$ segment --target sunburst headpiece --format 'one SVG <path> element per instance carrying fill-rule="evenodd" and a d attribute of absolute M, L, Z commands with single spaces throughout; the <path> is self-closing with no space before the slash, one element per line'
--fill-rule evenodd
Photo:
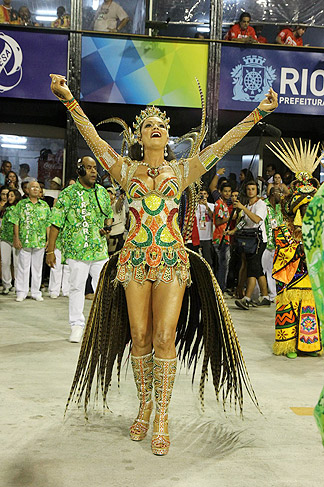
<path fill-rule="evenodd" d="M 167 117 L 166 112 L 162 112 L 158 107 L 152 106 L 148 106 L 145 110 L 141 110 L 140 115 L 136 116 L 136 120 L 133 124 L 133 126 L 135 130 L 135 134 L 139 139 L 140 135 L 140 130 L 141 126 L 146 119 L 152 117 L 158 117 L 164 122 L 167 129 L 168 131 L 170 128 L 169 124 L 170 120 L 171 119 Z"/>
<path fill-rule="evenodd" d="M 318 180 L 311 176 L 323 157 L 323 152 L 317 157 L 320 142 L 312 147 L 310 140 L 304 142 L 299 138 L 299 147 L 294 139 L 292 139 L 292 145 L 281 139 L 282 143 L 275 144 L 271 142 L 272 148 L 269 144 L 267 146 L 295 175 L 296 179 L 291 183 L 291 193 L 285 198 L 284 209 L 287 215 L 297 215 L 294 221 L 295 225 L 301 225 L 300 207 L 309 203 L 312 199 L 319 185 Z"/>
<path fill-rule="evenodd" d="M 320 143 L 316 144 L 312 148 L 310 140 L 304 142 L 299 138 L 299 148 L 294 138 L 292 140 L 292 144 L 288 143 L 283 139 L 281 139 L 282 144 L 279 143 L 275 144 L 272 142 L 267 147 L 292 171 L 295 175 L 300 187 L 304 188 L 304 192 L 306 193 L 314 191 L 310 186 L 312 186 L 312 175 L 321 160 L 323 156 L 323 151 L 319 157 L 317 156 Z"/>

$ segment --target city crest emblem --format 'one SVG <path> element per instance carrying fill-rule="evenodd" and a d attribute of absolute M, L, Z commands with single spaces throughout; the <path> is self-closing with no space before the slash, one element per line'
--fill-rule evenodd
<path fill-rule="evenodd" d="M 0 93 L 5 93 L 3 92 L 9 91 L 16 87 L 20 82 L 22 78 L 22 66 L 23 56 L 21 48 L 19 44 L 11 37 L 0 32 Z"/>
<path fill-rule="evenodd" d="M 275 69 L 270 66 L 264 66 L 266 60 L 264 57 L 256 55 L 248 55 L 243 58 L 244 64 L 239 64 L 232 69 L 231 74 L 233 85 L 233 95 L 232 99 L 238 101 L 257 102 L 262 101 L 265 95 L 272 86 L 273 83 L 276 78 Z"/>

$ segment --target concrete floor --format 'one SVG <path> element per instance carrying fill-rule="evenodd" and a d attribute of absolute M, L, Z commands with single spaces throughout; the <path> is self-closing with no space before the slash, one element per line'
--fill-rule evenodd
<path fill-rule="evenodd" d="M 102 414 L 100 405 L 91 412 L 88 424 L 84 421 L 83 411 L 75 408 L 63 419 L 64 408 L 74 371 L 80 345 L 68 343 L 69 329 L 67 322 L 68 299 L 64 298 L 53 300 L 46 297 L 41 303 L 28 299 L 21 303 L 16 303 L 13 296 L 0 296 L 1 322 L 1 456 L 0 487 L 44 487 L 123 486 L 172 487 L 205 486 L 240 487 L 244 486 L 315 487 L 324 485 L 324 452 L 314 419 L 311 415 L 296 415 L 290 407 L 312 408 L 317 401 L 324 382 L 324 358 L 302 357 L 295 360 L 272 356 L 271 349 L 274 333 L 274 307 L 239 311 L 232 300 L 228 301 L 250 374 L 263 414 L 259 414 L 247 397 L 245 403 L 245 418 L 243 422 L 230 408 L 226 416 L 215 400 L 211 384 L 207 384 L 205 414 L 200 411 L 197 383 L 191 388 L 191 376 L 183 369 L 178 373 L 170 410 L 171 449 L 166 457 L 161 458 L 151 455 L 149 437 L 140 443 L 132 442 L 128 436 L 128 429 L 137 411 L 137 401 L 131 371 L 122 374 L 120 391 L 114 382 L 109 396 L 110 412 Z M 91 302 L 86 302 L 87 313 Z"/>

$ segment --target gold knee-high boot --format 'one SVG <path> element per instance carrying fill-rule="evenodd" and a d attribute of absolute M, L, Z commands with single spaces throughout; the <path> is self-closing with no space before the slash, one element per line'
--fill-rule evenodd
<path fill-rule="evenodd" d="M 153 379 L 155 391 L 156 409 L 156 413 L 154 421 L 154 430 L 152 440 L 152 452 L 156 455 L 165 455 L 169 452 L 170 442 L 168 431 L 168 408 L 170 401 L 175 378 L 177 363 L 177 359 L 161 359 L 154 356 L 153 365 Z"/>
<path fill-rule="evenodd" d="M 149 421 L 153 406 L 152 398 L 153 364 L 153 358 L 152 353 L 138 357 L 131 356 L 131 362 L 138 396 L 140 403 L 139 412 L 130 429 L 130 436 L 132 440 L 137 441 L 143 440 L 145 437 L 149 428 Z"/>

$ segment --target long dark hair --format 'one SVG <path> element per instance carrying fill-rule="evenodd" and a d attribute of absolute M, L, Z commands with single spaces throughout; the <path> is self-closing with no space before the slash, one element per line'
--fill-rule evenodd
<path fill-rule="evenodd" d="M 9 198 L 9 193 L 12 192 L 13 192 L 15 196 L 15 200 L 11 205 L 7 199 L 6 207 L 15 206 L 20 201 L 22 197 L 20 193 L 17 189 L 9 189 L 8 196 Z"/>
<path fill-rule="evenodd" d="M 6 203 L 0 212 L 0 217 L 2 218 L 7 209 L 11 207 L 11 206 L 15 206 L 21 199 L 21 195 L 19 191 L 16 189 L 9 189 L 8 195 L 8 197 L 10 192 L 14 192 L 15 196 L 15 202 L 14 200 L 13 204 L 10 204 L 7 196 L 7 201 Z"/>
<path fill-rule="evenodd" d="M 134 144 L 130 146 L 128 152 L 128 156 L 133 160 L 139 161 L 143 160 L 143 156 L 141 154 L 141 145 L 137 142 L 134 143 Z M 176 159 L 176 157 L 174 153 L 170 147 L 168 143 L 166 147 L 167 151 L 167 156 L 165 156 L 165 160 L 168 161 L 172 161 L 172 160 Z"/>
<path fill-rule="evenodd" d="M 16 179 L 15 186 L 17 190 L 19 186 L 19 184 L 18 177 L 16 173 L 14 171 L 10 170 L 7 175 L 5 181 L 6 186 L 10 187 L 9 186 L 10 182 L 9 183 L 10 178 L 9 180 L 9 174 L 13 173 L 14 174 L 15 174 Z"/>

